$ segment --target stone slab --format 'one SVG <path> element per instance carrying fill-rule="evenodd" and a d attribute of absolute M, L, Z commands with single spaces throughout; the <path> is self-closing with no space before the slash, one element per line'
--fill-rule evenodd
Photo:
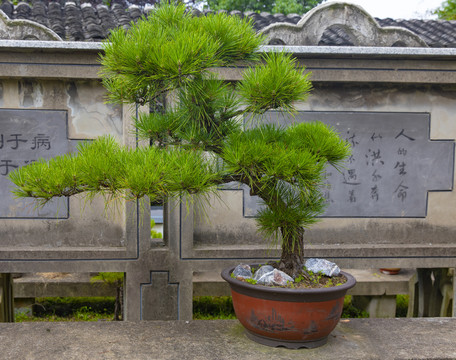
<path fill-rule="evenodd" d="M 425 113 L 347 112 L 341 111 L 321 112 L 313 111 L 309 112 L 301 111 L 293 119 L 285 118 L 279 112 L 271 111 L 265 114 L 264 122 L 286 126 L 292 122 L 322 121 L 333 128 L 350 144 L 352 152 L 348 160 L 338 169 L 328 165 L 326 172 L 327 176 L 326 183 L 322 190 L 328 205 L 322 217 L 426 217 L 428 205 L 428 191 L 451 191 L 453 186 L 454 160 L 454 141 L 436 141 L 430 139 L 430 115 Z M 256 216 L 262 202 L 257 196 L 251 197 L 244 188 L 244 217 Z"/>
<path fill-rule="evenodd" d="M 70 151 L 70 144 L 68 137 L 67 112 L 55 110 L 27 109 L 0 109 L 0 195 L 2 199 L 0 206 L 0 218 L 68 218 L 68 205 L 66 199 L 58 199 L 47 204 L 43 208 L 35 209 L 32 201 L 28 199 L 15 199 L 11 191 L 13 185 L 8 178 L 9 173 L 15 169 L 41 159 L 48 159 L 55 156 L 64 154 Z"/>
<path fill-rule="evenodd" d="M 2 39 L 0 42 L 0 49 L 13 49 L 38 50 L 42 51 L 49 50 L 53 51 L 57 50 L 74 51 L 98 51 L 102 50 L 102 43 L 92 42 L 83 42 L 61 41 L 56 42 L 54 41 L 45 41 L 37 40 L 39 41 L 23 40 L 6 40 Z"/>
<path fill-rule="evenodd" d="M 357 281 L 356 286 L 348 291 L 348 295 L 364 295 L 368 296 L 379 295 L 377 296 L 388 295 L 409 294 L 409 284 L 415 277 L 416 272 L 415 269 L 403 269 L 396 275 L 387 275 L 382 273 L 377 269 L 343 269 L 353 275 Z"/>
<path fill-rule="evenodd" d="M 353 288 L 348 291 L 348 295 L 378 296 L 387 295 L 409 294 L 409 282 L 414 280 L 416 271 L 414 269 L 403 269 L 396 275 L 386 275 L 382 273 L 377 269 L 342 269 L 355 277 L 357 284 Z M 228 285 L 219 275 L 206 272 L 196 272 L 193 276 L 193 296 L 203 296 L 207 295 L 216 296 L 230 296 L 231 293 Z"/>
<path fill-rule="evenodd" d="M 195 321 L 145 321 L 137 323 L 129 322 L 41 323 L 28 323 L 0 324 L 0 351 L 3 359 L 141 359 L 219 360 L 306 359 L 456 359 L 456 347 L 454 341 L 454 336 L 456 329 L 456 319 L 444 318 L 423 319 L 343 319 L 330 336 L 327 344 L 317 349 L 305 350 L 289 350 L 281 348 L 271 348 L 252 342 L 245 337 L 242 327 L 237 320 Z"/>
<path fill-rule="evenodd" d="M 91 273 L 36 273 L 32 274 L 26 274 L 19 278 L 14 279 L 14 298 L 57 297 L 86 297 L 109 296 L 116 296 L 116 291 L 115 286 L 109 285 L 99 281 L 95 282 L 91 282 Z"/>
<path fill-rule="evenodd" d="M 339 57 L 343 56 L 350 57 L 374 56 L 397 57 L 425 57 L 450 58 L 456 56 L 456 49 L 450 48 L 422 48 L 400 47 L 381 47 L 351 46 L 342 47 L 338 46 L 270 46 L 266 45 L 261 47 L 261 51 L 281 51 L 292 52 L 297 55 L 301 54 L 307 56 L 330 56 Z M 26 50 L 37 49 L 41 51 L 53 51 L 58 50 L 75 51 L 85 51 L 90 50 L 95 51 L 99 51 L 103 49 L 102 44 L 97 42 L 45 41 L 9 40 L 0 40 L 0 49 L 22 49 Z"/>

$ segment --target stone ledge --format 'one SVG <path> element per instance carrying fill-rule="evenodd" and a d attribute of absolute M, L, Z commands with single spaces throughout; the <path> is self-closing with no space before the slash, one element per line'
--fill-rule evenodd
<path fill-rule="evenodd" d="M 34 274 L 25 274 L 20 278 L 14 279 L 15 288 L 14 293 L 16 298 L 46 297 L 65 296 L 115 296 L 115 291 L 114 287 L 105 286 L 102 284 L 90 284 L 90 273 L 50 273 L 56 275 L 53 277 L 45 276 L 43 272 Z M 400 273 L 392 276 L 383 274 L 376 269 L 367 269 L 363 270 L 355 269 L 344 269 L 356 278 L 357 282 L 356 286 L 347 293 L 350 295 L 360 295 L 375 296 L 405 294 L 409 294 L 409 285 L 415 275 L 415 269 L 402 269 Z M 214 296 L 230 296 L 231 294 L 228 284 L 222 279 L 218 273 L 196 272 L 193 277 L 193 296 L 200 296 L 210 295 Z"/>
<path fill-rule="evenodd" d="M 30 323 L 0 324 L 0 351 L 3 359 L 176 359 L 184 360 L 203 359 L 257 360 L 266 359 L 284 360 L 289 359 L 401 359 L 456 359 L 456 347 L 454 343 L 454 335 L 456 331 L 456 318 L 422 318 L 420 319 L 343 319 L 329 338 L 328 343 L 320 348 L 308 350 L 288 350 L 281 348 L 270 348 L 252 342 L 245 337 L 242 327 L 237 320 L 198 321 L 146 321 L 135 323 L 131 322 L 59 323 Z"/>
<path fill-rule="evenodd" d="M 266 45 L 261 47 L 259 51 L 283 51 L 290 52 L 299 57 L 340 57 L 353 58 L 354 56 L 358 58 L 366 57 L 373 58 L 400 58 L 441 59 L 454 59 L 456 52 L 456 48 L 420 48 L 398 47 L 382 47 L 360 46 L 272 46 Z M 84 52 L 86 51 L 99 52 L 103 50 L 102 42 L 53 41 L 5 40 L 0 40 L 0 51 L 9 50 L 13 49 L 27 51 L 33 50 L 46 51 L 53 51 L 58 50 L 71 52 L 80 51 Z"/>
<path fill-rule="evenodd" d="M 14 279 L 14 294 L 15 298 L 55 297 L 83 297 L 106 296 L 115 296 L 116 293 L 115 286 L 105 284 L 101 281 L 91 282 L 91 277 L 89 273 L 35 273 L 33 274 L 25 274 L 20 278 Z"/>
<path fill-rule="evenodd" d="M 413 269 L 402 269 L 398 275 L 387 275 L 383 274 L 377 269 L 342 269 L 354 276 L 357 282 L 356 286 L 348 291 L 348 295 L 359 295 L 376 296 L 389 295 L 408 294 L 410 289 L 410 282 L 414 279 L 416 271 Z M 193 277 L 193 292 L 194 296 L 202 296 L 206 295 L 219 296 L 229 296 L 230 292 L 229 285 L 217 274 L 202 272 L 196 272 Z"/>

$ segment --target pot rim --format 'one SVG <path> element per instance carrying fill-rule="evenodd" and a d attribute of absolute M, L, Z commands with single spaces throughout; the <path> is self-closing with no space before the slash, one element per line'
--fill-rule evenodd
<path fill-rule="evenodd" d="M 231 277 L 231 274 L 235 267 L 231 267 L 223 270 L 221 274 L 222 278 L 229 283 L 232 289 L 237 292 L 248 296 L 252 296 L 265 299 L 274 299 L 279 296 L 284 300 L 289 301 L 300 301 L 304 298 L 309 298 L 313 301 L 325 301 L 331 298 L 332 299 L 338 298 L 345 295 L 346 291 L 355 286 L 356 282 L 355 278 L 351 274 L 341 271 L 341 274 L 347 278 L 346 284 L 325 288 L 312 288 L 298 289 L 255 285 L 244 282 Z M 261 265 L 259 264 L 253 264 L 250 266 Z"/>

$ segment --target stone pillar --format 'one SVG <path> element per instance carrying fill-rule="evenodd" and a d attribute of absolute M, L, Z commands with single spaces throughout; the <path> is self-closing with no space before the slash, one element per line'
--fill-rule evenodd
<path fill-rule="evenodd" d="M 179 284 L 169 282 L 169 273 L 164 271 L 153 271 L 150 275 L 150 283 L 146 284 L 141 284 L 141 304 L 142 308 L 141 315 L 141 320 L 179 320 L 179 309 L 178 305 L 179 297 Z"/>

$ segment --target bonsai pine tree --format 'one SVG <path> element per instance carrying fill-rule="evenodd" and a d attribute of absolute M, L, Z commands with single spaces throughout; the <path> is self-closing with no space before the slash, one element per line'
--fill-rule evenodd
<path fill-rule="evenodd" d="M 110 137 L 102 137 L 94 141 L 80 144 L 77 153 L 39 161 L 10 173 L 10 178 L 16 186 L 14 194 L 19 197 L 33 197 L 43 204 L 55 197 L 70 196 L 81 193 L 91 196 L 100 194 L 116 198 L 120 196 L 132 200 L 148 197 L 153 201 L 162 201 L 172 197 L 180 199 L 209 194 L 220 184 L 236 181 L 249 186 L 251 195 L 258 195 L 265 204 L 257 217 L 258 229 L 267 238 L 275 237 L 282 243 L 282 253 L 278 268 L 295 277 L 303 270 L 304 229 L 315 222 L 325 205 L 321 190 L 324 180 L 325 167 L 328 163 L 338 166 L 349 153 L 349 146 L 332 129 L 320 122 L 294 124 L 292 120 L 296 102 L 305 101 L 312 87 L 305 71 L 289 53 L 259 51 L 264 38 L 255 32 L 248 20 L 222 14 L 194 17 L 182 5 L 162 4 L 128 30 L 116 29 L 104 44 L 104 53 L 101 57 L 103 83 L 108 91 L 108 101 L 118 104 L 140 104 L 150 110 L 138 115 L 135 121 L 138 136 L 151 145 L 129 148 L 119 145 Z M 243 64 L 243 77 L 236 85 L 222 80 L 214 69 Z M 262 123 L 262 114 L 271 109 L 281 110 L 290 120 L 288 126 Z M 158 105 L 167 103 L 165 108 Z"/>

